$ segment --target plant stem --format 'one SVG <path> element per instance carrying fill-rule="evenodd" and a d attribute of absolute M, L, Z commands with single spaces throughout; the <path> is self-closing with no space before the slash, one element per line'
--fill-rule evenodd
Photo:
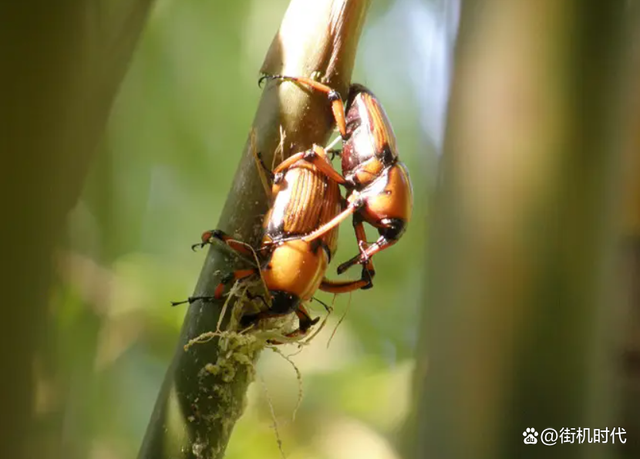
<path fill-rule="evenodd" d="M 262 346 L 249 337 L 239 337 L 222 340 L 216 338 L 204 344 L 193 345 L 187 352 L 183 347 L 189 340 L 216 329 L 222 304 L 195 302 L 189 307 L 175 355 L 166 375 L 139 454 L 140 459 L 185 458 L 222 458 L 235 423 L 242 413 L 247 389 L 253 377 L 253 366 Z M 344 95 L 348 87 L 354 63 L 357 44 L 368 6 L 369 0 L 292 0 L 268 52 L 261 70 L 266 73 L 310 76 L 315 72 Z M 269 82 L 262 95 L 253 123 L 256 150 L 261 153 L 267 164 L 271 164 L 273 154 L 281 140 L 281 126 L 285 133 L 284 154 L 288 155 L 308 148 L 314 143 L 325 143 L 332 129 L 327 98 L 309 92 L 295 85 Z M 267 199 L 257 171 L 250 134 L 218 225 L 220 229 L 254 246 L 261 240 L 262 219 L 267 209 Z M 221 275 L 235 268 L 224 252 L 213 246 L 209 251 L 193 296 L 211 296 Z"/>

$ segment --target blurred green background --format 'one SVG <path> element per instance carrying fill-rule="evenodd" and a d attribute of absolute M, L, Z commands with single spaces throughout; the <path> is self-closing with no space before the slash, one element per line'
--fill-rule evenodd
<path fill-rule="evenodd" d="M 458 0 L 381 0 L 372 2 L 359 46 L 354 80 L 370 87 L 384 104 L 395 128 L 401 157 L 412 173 L 416 213 L 402 242 L 377 256 L 375 288 L 338 298 L 328 324 L 309 348 L 291 358 L 302 373 L 304 399 L 292 423 L 299 392 L 297 374 L 286 359 L 267 350 L 261 356 L 246 408 L 228 447 L 227 458 L 280 457 L 274 419 L 289 458 L 399 458 L 393 446 L 402 445 L 405 459 L 587 458 L 639 457 L 640 270 L 640 0 L 466 0 L 460 13 Z M 217 225 L 260 95 L 257 73 L 289 1 L 157 1 L 147 22 L 148 1 L 63 0 L 52 10 L 41 0 L 0 3 L 2 166 L 0 170 L 0 244 L 5 268 L 0 343 L 1 366 L 0 456 L 116 459 L 136 456 L 161 384 L 174 353 L 186 308 L 169 305 L 192 294 L 206 254 L 189 250 L 202 232 Z M 629 432 L 626 445 L 531 447 L 523 443 L 523 429 L 621 427 Z M 343 226 L 335 265 L 357 252 L 350 224 Z M 98 142 L 115 88 L 119 88 L 106 131 Z M 346 310 L 348 314 L 327 350 L 330 334 Z M 456 37 L 456 75 L 450 70 Z M 125 65 L 134 42 L 137 48 L 129 67 Z M 313 304 L 313 315 L 324 315 L 323 308 Z"/>
<path fill-rule="evenodd" d="M 65 457 L 110 459 L 133 457 L 137 453 L 165 372 L 172 357 L 186 308 L 170 308 L 170 300 L 181 300 L 191 294 L 205 257 L 189 249 L 203 230 L 215 227 L 240 157 L 259 97 L 258 70 L 288 4 L 287 0 L 222 2 L 161 0 L 156 3 L 114 107 L 103 145 L 86 183 L 82 197 L 70 215 L 66 241 L 60 254 L 54 298 L 63 395 L 56 402 L 62 416 Z M 337 298 L 333 315 L 312 346 L 292 358 L 302 373 L 304 397 L 294 424 L 290 420 L 298 398 L 298 380 L 289 362 L 266 350 L 259 362 L 256 382 L 251 387 L 246 412 L 237 425 L 227 452 L 228 459 L 279 457 L 268 399 L 273 405 L 284 450 L 290 458 L 396 458 L 392 444 L 408 412 L 419 303 L 424 276 L 427 193 L 435 178 L 434 163 L 441 145 L 451 45 L 455 29 L 455 2 L 402 0 L 373 3 L 360 42 L 354 80 L 369 86 L 383 102 L 396 131 L 400 152 L 412 175 L 415 195 L 415 215 L 401 243 L 376 257 L 376 288 Z M 335 266 L 356 253 L 355 240 L 349 224 L 343 226 Z M 328 337 L 351 301 L 347 316 L 327 350 Z M 331 295 L 319 294 L 320 299 L 332 303 Z M 323 314 L 323 308 L 311 305 L 316 315 Z M 282 347 L 284 353 L 294 353 L 296 347 Z"/>

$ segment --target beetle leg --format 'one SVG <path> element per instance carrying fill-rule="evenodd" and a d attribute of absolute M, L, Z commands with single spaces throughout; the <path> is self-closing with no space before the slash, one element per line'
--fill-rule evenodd
<path fill-rule="evenodd" d="M 214 292 L 214 299 L 221 299 L 224 291 L 224 287 L 233 281 L 235 281 L 243 279 L 259 273 L 259 268 L 250 268 L 246 269 L 237 270 L 226 275 L 222 277 L 220 282 L 217 286 Z"/>
<path fill-rule="evenodd" d="M 324 278 L 319 288 L 321 290 L 330 293 L 339 294 L 351 292 L 360 289 L 366 290 L 373 287 L 372 277 L 366 267 L 363 267 L 361 280 L 345 281 L 337 281 Z"/>
<path fill-rule="evenodd" d="M 314 325 L 317 324 L 320 319 L 319 317 L 315 319 L 311 319 L 310 315 L 305 311 L 296 310 L 295 312 L 298 318 L 299 322 L 299 328 L 291 332 L 284 335 L 285 337 L 290 338 L 304 337 L 308 333 L 310 328 Z M 273 339 L 268 340 L 269 344 L 278 345 L 283 344 L 283 342 Z"/>
<path fill-rule="evenodd" d="M 261 152 L 256 152 L 256 159 L 260 167 L 267 175 L 272 181 L 274 177 L 274 173 L 271 170 L 265 163 Z"/>
<path fill-rule="evenodd" d="M 299 329 L 285 335 L 286 337 L 304 336 L 312 326 L 316 324 L 319 320 L 319 318 L 312 319 L 305 307 L 301 304 L 293 311 L 297 316 L 299 323 Z M 287 315 L 291 313 L 291 311 L 281 312 L 275 312 L 271 309 L 267 309 L 256 313 L 242 316 L 242 325 L 246 327 L 263 319 L 273 318 Z M 279 342 L 271 341 L 274 344 L 280 344 Z"/>
<path fill-rule="evenodd" d="M 257 269 L 252 269 L 238 270 L 222 277 L 220 284 L 216 288 L 213 296 L 196 296 L 190 297 L 186 300 L 177 302 L 171 302 L 172 307 L 188 303 L 190 304 L 196 301 L 211 302 L 221 299 L 224 286 L 234 280 L 237 280 L 245 278 L 256 273 Z"/>
<path fill-rule="evenodd" d="M 326 150 L 327 154 L 330 155 L 330 158 L 332 162 L 334 160 L 336 156 L 341 157 L 342 153 L 342 149 L 333 149 L 329 150 Z"/>
<path fill-rule="evenodd" d="M 274 181 L 274 176 L 273 172 L 269 169 L 265 163 L 261 153 L 254 150 L 252 150 L 254 153 L 254 157 L 257 165 L 258 173 L 259 177 L 264 189 L 266 197 L 270 197 L 272 194 L 271 185 Z"/>
<path fill-rule="evenodd" d="M 190 304 L 197 301 L 210 302 L 212 302 L 216 300 L 216 298 L 212 296 L 195 296 L 187 298 L 187 300 L 179 301 L 174 302 L 174 301 L 171 302 L 171 306 L 176 306 L 184 304 Z"/>
<path fill-rule="evenodd" d="M 250 247 L 246 244 L 233 238 L 221 230 L 216 229 L 203 232 L 201 238 L 202 242 L 192 245 L 193 251 L 197 247 L 201 248 L 208 244 L 212 244 L 213 240 L 218 240 L 228 246 L 235 251 L 245 255 L 252 256 L 253 253 Z"/>
<path fill-rule="evenodd" d="M 337 151 L 341 151 L 343 149 L 341 148 L 333 148 L 342 140 L 344 140 L 340 137 L 336 137 L 330 144 L 324 147 L 327 152 Z"/>
<path fill-rule="evenodd" d="M 299 322 L 299 329 L 287 335 L 288 337 L 300 335 L 304 336 L 312 326 L 319 322 L 319 317 L 312 319 L 310 315 L 304 306 L 301 303 L 296 310 L 295 313 L 298 318 Z"/>
<path fill-rule="evenodd" d="M 372 244 L 368 247 L 361 245 L 361 254 L 338 266 L 338 274 L 342 273 L 351 266 L 355 264 L 364 264 L 369 263 L 371 258 L 377 253 L 397 243 L 404 232 L 406 228 L 406 222 L 401 219 L 395 218 L 382 219 L 379 225 L 379 230 L 380 236 L 377 241 Z"/>
<path fill-rule="evenodd" d="M 289 338 L 304 337 L 308 333 L 311 327 L 318 323 L 320 319 L 319 317 L 312 319 L 310 315 L 304 306 L 301 303 L 296 310 L 295 313 L 298 318 L 299 324 L 299 328 L 289 333 L 284 335 Z M 271 344 L 283 344 L 275 340 L 270 340 Z"/>
<path fill-rule="evenodd" d="M 362 252 L 368 248 L 368 244 L 366 240 L 366 233 L 364 228 L 363 221 L 359 214 L 355 214 L 353 220 L 353 224 L 356 237 L 359 246 Z M 371 279 L 375 276 L 375 270 L 372 258 L 370 256 L 364 265 L 363 265 Z M 338 274 L 342 274 L 346 269 L 340 270 L 340 266 L 338 269 Z"/>
<path fill-rule="evenodd" d="M 320 227 L 311 233 L 303 237 L 302 240 L 306 242 L 310 242 L 322 236 L 326 233 L 334 228 L 351 215 L 358 211 L 363 206 L 365 202 L 363 199 L 358 197 L 355 200 L 348 204 L 347 208 L 340 213 L 331 220 Z"/>
<path fill-rule="evenodd" d="M 371 258 L 377 253 L 393 245 L 399 241 L 396 239 L 389 239 L 384 236 L 380 236 L 380 238 L 374 243 L 367 247 L 361 246 L 361 253 L 349 260 L 341 264 L 337 269 L 338 274 L 344 273 L 347 269 L 356 264 L 363 264 L 368 265 L 372 263 Z"/>
<path fill-rule="evenodd" d="M 273 171 L 274 176 L 291 167 L 295 163 L 300 160 L 304 159 L 305 152 L 299 152 L 289 157 L 281 162 Z"/>
<path fill-rule="evenodd" d="M 331 166 L 329 158 L 325 149 L 319 145 L 313 144 L 312 150 L 304 152 L 303 159 L 315 165 L 317 169 L 326 175 L 330 179 L 339 184 L 345 185 L 348 181 Z"/>
<path fill-rule="evenodd" d="M 329 100 L 332 104 L 331 108 L 339 131 L 343 140 L 346 136 L 346 126 L 344 106 L 342 99 L 337 91 L 326 85 L 312 79 L 304 77 L 296 77 L 280 75 L 265 75 L 259 79 L 259 84 L 266 79 L 278 79 L 291 81 L 306 85 L 315 90 L 327 95 Z"/>
<path fill-rule="evenodd" d="M 291 156 L 282 162 L 275 168 L 273 172 L 275 176 L 279 175 L 285 170 L 291 167 L 295 163 L 302 160 L 314 165 L 317 169 L 330 179 L 339 184 L 343 185 L 347 183 L 346 179 L 335 170 L 330 163 L 326 152 L 324 148 L 318 145 L 314 144 L 312 149 L 307 151 L 297 153 Z"/>
<path fill-rule="evenodd" d="M 308 333 L 310 328 L 317 323 L 321 319 L 318 317 L 313 320 L 304 306 L 299 305 L 295 312 L 296 316 L 297 316 L 299 321 L 299 325 L 298 329 L 284 335 L 288 338 L 304 337 Z M 270 340 L 269 343 L 277 345 L 282 343 L 276 340 Z"/>
<path fill-rule="evenodd" d="M 335 159 L 336 156 L 340 157 L 342 154 L 342 150 L 343 150 L 342 146 L 336 146 L 339 142 L 345 140 L 340 136 L 338 136 L 328 145 L 324 147 L 324 149 L 331 162 Z"/>

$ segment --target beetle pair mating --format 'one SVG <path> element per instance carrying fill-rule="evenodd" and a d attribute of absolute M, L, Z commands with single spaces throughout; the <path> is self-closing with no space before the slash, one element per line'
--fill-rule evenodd
<path fill-rule="evenodd" d="M 249 325 L 262 319 L 295 313 L 299 320 L 299 329 L 289 335 L 305 335 L 319 319 L 312 319 L 304 306 L 318 289 L 332 293 L 341 293 L 371 288 L 375 273 L 372 256 L 396 243 L 402 235 L 411 216 L 413 196 L 407 168 L 398 159 L 395 137 L 389 119 L 376 97 L 364 86 L 356 84 L 351 86 L 345 109 L 342 99 L 336 91 L 312 79 L 277 75 L 266 75 L 259 80 L 289 80 L 327 95 L 342 141 L 342 175 L 335 170 L 324 148 L 314 144 L 312 149 L 292 155 L 271 171 L 262 163 L 272 181 L 272 204 L 264 220 L 262 246 L 257 250 L 260 266 L 236 271 L 222 278 L 213 296 L 221 299 L 225 285 L 260 273 L 271 298 L 265 311 L 243 316 L 243 325 Z M 360 253 L 337 267 L 339 275 L 355 264 L 362 264 L 361 280 L 335 281 L 324 278 L 327 268 L 337 248 L 338 226 L 351 215 Z M 252 249 L 219 230 L 203 232 L 201 247 L 218 239 L 240 254 L 251 255 Z M 380 237 L 372 245 L 366 241 L 365 222 L 375 227 Z M 341 197 L 339 186 L 346 187 L 346 200 Z"/>

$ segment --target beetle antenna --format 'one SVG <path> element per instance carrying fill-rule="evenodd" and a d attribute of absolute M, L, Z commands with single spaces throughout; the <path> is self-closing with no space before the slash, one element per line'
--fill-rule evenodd
<path fill-rule="evenodd" d="M 329 312 L 333 309 L 327 305 L 327 304 L 315 297 L 312 297 L 312 299 L 319 303 Z"/>
<path fill-rule="evenodd" d="M 264 161 L 263 156 L 261 152 L 256 152 L 256 158 L 259 165 L 262 170 L 267 176 L 269 179 L 273 180 L 274 176 L 274 174 L 271 169 L 269 169 Z"/>
<path fill-rule="evenodd" d="M 171 302 L 171 306 L 178 306 L 184 304 L 191 304 L 196 301 L 211 302 L 215 301 L 216 299 L 215 297 L 209 296 L 194 296 L 182 301 L 173 301 Z"/>

